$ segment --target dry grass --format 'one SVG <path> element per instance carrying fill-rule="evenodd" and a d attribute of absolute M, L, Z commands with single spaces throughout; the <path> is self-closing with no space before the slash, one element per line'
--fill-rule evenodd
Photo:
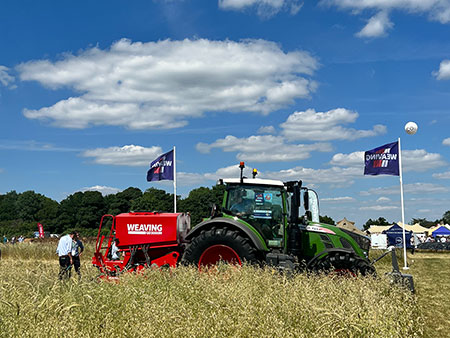
<path fill-rule="evenodd" d="M 194 269 L 184 268 L 162 271 L 147 271 L 144 276 L 126 275 L 117 283 L 96 281 L 96 271 L 90 264 L 92 247 L 88 248 L 83 263 L 83 279 L 79 283 L 75 278 L 65 283 L 57 281 L 58 266 L 54 243 L 3 248 L 3 259 L 0 263 L 0 336 L 52 337 L 66 335 L 93 337 L 122 336 L 155 337 L 398 337 L 445 336 L 445 319 L 450 313 L 445 304 L 450 297 L 441 294 L 440 284 L 449 288 L 449 279 L 445 280 L 450 256 L 444 257 L 421 258 L 416 253 L 411 270 L 416 279 L 418 293 L 414 296 L 407 291 L 394 288 L 383 278 L 333 278 L 321 276 L 309 277 L 304 274 L 287 277 L 269 269 L 237 268 L 222 266 L 216 271 L 200 273 Z M 437 317 L 441 324 L 435 324 L 436 306 L 445 311 Z M 382 263 L 380 270 L 389 268 Z"/>

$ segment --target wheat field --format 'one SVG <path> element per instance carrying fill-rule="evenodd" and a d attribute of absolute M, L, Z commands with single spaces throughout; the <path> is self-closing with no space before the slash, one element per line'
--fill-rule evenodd
<path fill-rule="evenodd" d="M 300 275 L 287 276 L 270 269 L 260 269 L 248 266 L 237 268 L 224 265 L 210 271 L 199 273 L 196 269 L 182 267 L 169 270 L 148 270 L 143 275 L 124 274 L 118 282 L 98 281 L 96 269 L 90 263 L 93 247 L 89 244 L 82 260 L 83 278 L 79 281 L 74 275 L 70 281 L 60 282 L 57 277 L 59 265 L 55 253 L 55 243 L 33 243 L 1 247 L 4 256 L 0 262 L 0 337 L 55 337 L 71 335 L 81 337 L 355 337 L 442 337 L 448 333 L 450 310 L 438 285 L 450 287 L 448 279 L 450 256 L 416 253 L 410 271 L 415 277 L 417 292 L 414 296 L 408 291 L 392 285 L 382 276 L 389 268 L 384 258 L 381 264 L 378 278 L 350 278 Z"/>

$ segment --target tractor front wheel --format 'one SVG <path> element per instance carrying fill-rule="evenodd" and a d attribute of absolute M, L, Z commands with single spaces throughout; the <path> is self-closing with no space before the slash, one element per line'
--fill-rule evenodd
<path fill-rule="evenodd" d="M 248 239 L 244 237 L 237 231 L 224 228 L 213 228 L 209 230 L 203 230 L 198 236 L 193 239 L 185 251 L 181 261 L 185 265 L 193 264 L 200 268 L 215 265 L 222 261 L 231 264 L 241 265 L 245 262 L 253 263 L 257 261 L 256 256 L 256 249 L 250 243 Z"/>

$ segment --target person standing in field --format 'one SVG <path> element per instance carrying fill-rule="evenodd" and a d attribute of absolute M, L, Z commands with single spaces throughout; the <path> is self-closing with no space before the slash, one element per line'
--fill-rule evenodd
<path fill-rule="evenodd" d="M 60 238 L 56 252 L 58 254 L 60 267 L 59 278 L 61 280 L 70 278 L 71 274 L 71 268 L 73 263 L 72 254 L 73 238 L 75 237 L 76 231 L 66 235 Z"/>
<path fill-rule="evenodd" d="M 80 236 L 78 232 L 75 232 L 72 243 L 72 257 L 73 265 L 75 270 L 78 275 L 79 280 L 81 279 L 80 262 L 80 257 L 82 253 L 84 250 L 84 246 L 81 240 L 80 241 Z"/>

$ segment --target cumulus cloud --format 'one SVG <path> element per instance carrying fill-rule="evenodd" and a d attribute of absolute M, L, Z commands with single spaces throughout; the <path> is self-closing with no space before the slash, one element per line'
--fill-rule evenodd
<path fill-rule="evenodd" d="M 443 60 L 440 64 L 439 70 L 432 73 L 436 78 L 438 80 L 449 80 L 450 78 L 450 60 Z"/>
<path fill-rule="evenodd" d="M 275 134 L 276 131 L 274 127 L 272 126 L 263 126 L 259 128 L 257 132 L 259 133 L 257 134 Z"/>
<path fill-rule="evenodd" d="M 443 140 L 442 144 L 445 145 L 450 146 L 450 138 L 447 138 Z"/>
<path fill-rule="evenodd" d="M 177 172 L 177 184 L 189 186 L 194 185 L 204 184 L 206 182 L 216 181 L 221 178 L 235 178 L 239 177 L 240 173 L 240 169 L 238 165 L 231 165 L 231 166 L 220 168 L 214 172 L 206 173 L 195 173 Z M 251 177 L 252 169 L 253 168 L 247 167 L 244 170 L 244 176 Z"/>
<path fill-rule="evenodd" d="M 359 208 L 359 210 L 372 210 L 377 211 L 392 210 L 400 208 L 397 206 L 386 206 L 374 205 L 372 206 L 364 206 Z"/>
<path fill-rule="evenodd" d="M 33 110 L 25 109 L 24 114 L 27 118 L 45 120 L 59 127 L 74 128 L 84 128 L 94 125 L 105 125 L 122 126 L 133 129 L 172 128 L 185 126 L 190 118 L 199 117 L 208 112 L 252 112 L 267 114 L 292 103 L 297 99 L 309 97 L 316 87 L 316 83 L 310 78 L 318 67 L 318 61 L 308 53 L 301 51 L 284 52 L 277 44 L 265 40 L 223 41 L 211 41 L 206 39 L 175 41 L 170 40 L 142 43 L 121 39 L 105 50 L 96 47 L 85 50 L 77 55 L 67 54 L 57 61 L 45 60 L 35 60 L 17 66 L 22 81 L 36 81 L 51 89 L 68 88 L 79 94 L 60 101 L 51 106 Z"/>
<path fill-rule="evenodd" d="M 450 179 L 450 171 L 445 172 L 441 173 L 436 173 L 432 175 L 433 178 L 440 179 Z"/>
<path fill-rule="evenodd" d="M 286 11 L 293 15 L 297 14 L 303 6 L 303 2 L 299 0 L 219 0 L 219 8 L 223 10 L 227 10 L 242 11 L 248 9 L 255 9 L 258 15 L 262 17 L 270 17 L 276 14 L 281 11 Z"/>
<path fill-rule="evenodd" d="M 387 13 L 394 11 L 394 10 L 409 13 L 423 14 L 427 15 L 430 20 L 439 22 L 443 24 L 450 23 L 450 1 L 446 0 L 321 0 L 321 5 L 335 6 L 342 9 L 349 10 L 354 14 L 359 14 L 365 11 L 375 11 L 379 13 L 371 18 L 368 23 L 358 34 L 376 34 L 376 32 L 382 33 L 393 26 L 387 17 Z"/>
<path fill-rule="evenodd" d="M 13 88 L 17 87 L 13 84 L 15 80 L 15 78 L 9 74 L 10 69 L 8 67 L 1 65 L 0 66 L 0 84 L 1 84 L 6 87 Z"/>
<path fill-rule="evenodd" d="M 311 156 L 311 152 L 316 151 L 327 152 L 332 150 L 331 145 L 327 143 L 303 144 L 287 144 L 282 136 L 265 135 L 251 136 L 247 138 L 238 138 L 229 134 L 223 139 L 219 139 L 211 144 L 202 143 L 198 143 L 196 147 L 199 152 L 206 153 L 210 152 L 214 148 L 219 148 L 226 152 L 238 152 L 236 159 L 241 160 L 259 162 L 288 161 L 292 161 L 305 159 Z"/>
<path fill-rule="evenodd" d="M 356 202 L 355 198 L 347 196 L 345 196 L 343 197 L 326 198 L 322 198 L 321 197 L 320 202 L 335 203 Z"/>
<path fill-rule="evenodd" d="M 276 177 L 281 180 L 296 180 L 301 179 L 309 185 L 314 184 L 327 183 L 337 185 L 346 185 L 348 186 L 354 183 L 354 179 L 363 176 L 361 171 L 357 168 L 346 168 L 334 167 L 326 169 L 318 169 L 306 168 L 299 166 L 296 167 L 276 172 L 268 172 L 261 176 L 269 178 Z"/>
<path fill-rule="evenodd" d="M 115 194 L 119 192 L 123 190 L 117 188 L 105 186 L 95 185 L 97 186 L 87 187 L 82 188 L 78 191 L 82 192 L 91 191 L 97 191 L 101 193 L 104 195 Z"/>
<path fill-rule="evenodd" d="M 446 187 L 434 184 L 428 183 L 414 183 L 412 184 L 408 184 L 404 185 L 404 190 L 405 194 L 431 194 L 448 193 L 449 189 Z M 400 194 L 400 186 L 393 186 L 391 187 L 381 187 L 369 189 L 368 191 L 361 191 L 360 194 L 361 196 L 384 195 L 389 195 Z"/>
<path fill-rule="evenodd" d="M 92 157 L 94 162 L 94 163 L 106 165 L 135 166 L 148 166 L 150 162 L 163 153 L 162 148 L 158 146 L 153 146 L 149 148 L 135 145 L 127 145 L 120 147 L 114 146 L 114 147 L 90 149 L 83 152 L 80 156 L 87 157 Z"/>
<path fill-rule="evenodd" d="M 390 202 L 391 200 L 390 198 L 382 196 L 383 197 L 379 197 L 376 201 L 376 202 L 381 203 Z"/>
<path fill-rule="evenodd" d="M 409 171 L 422 172 L 439 167 L 444 166 L 447 164 L 440 154 L 436 153 L 429 153 L 423 149 L 418 149 L 414 150 L 402 150 L 403 170 L 405 172 Z M 333 156 L 330 162 L 331 165 L 338 166 L 361 168 L 362 171 L 364 167 L 364 151 L 358 151 L 348 154 L 337 153 Z"/>
<path fill-rule="evenodd" d="M 362 38 L 373 38 L 385 36 L 387 35 L 387 31 L 393 27 L 393 23 L 390 21 L 387 13 L 382 11 L 370 18 L 367 23 L 362 29 L 362 30 L 355 35 Z"/>
<path fill-rule="evenodd" d="M 383 125 L 375 125 L 372 130 L 358 130 L 351 128 L 344 128 L 342 124 L 354 123 L 358 117 L 358 113 L 342 108 L 338 108 L 325 112 L 317 112 L 313 109 L 309 109 L 305 111 L 296 112 L 290 115 L 286 121 L 280 125 L 283 129 L 282 134 L 291 140 L 309 140 L 318 141 L 341 140 L 353 140 L 361 138 L 374 136 L 386 133 L 387 128 Z"/>

